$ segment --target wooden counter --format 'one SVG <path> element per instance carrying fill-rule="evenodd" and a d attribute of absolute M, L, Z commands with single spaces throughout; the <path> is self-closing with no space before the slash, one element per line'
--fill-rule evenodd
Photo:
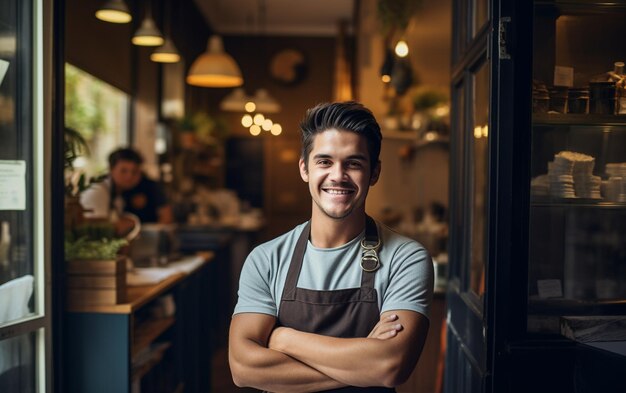
<path fill-rule="evenodd" d="M 214 252 L 204 252 L 196 254 L 204 259 L 202 263 L 198 264 L 192 271 L 177 273 L 154 285 L 134 286 L 127 287 L 126 292 L 126 303 L 111 305 L 79 305 L 71 304 L 67 307 L 69 312 L 103 313 L 122 314 L 130 314 L 173 287 L 186 277 L 202 267 L 205 264 L 211 261 L 214 257 Z"/>
<path fill-rule="evenodd" d="M 70 373 L 67 377 L 69 393 L 107 393 L 111 392 L 130 393 L 137 390 L 140 385 L 146 391 L 152 391 L 152 386 L 160 386 L 166 391 L 175 391 L 181 386 L 190 391 L 210 391 L 210 374 L 211 352 L 216 333 L 213 328 L 218 320 L 224 319 L 218 309 L 220 294 L 217 290 L 219 282 L 228 281 L 228 277 L 220 277 L 217 264 L 226 263 L 226 259 L 211 252 L 206 252 L 189 258 L 168 264 L 164 269 L 171 269 L 172 275 L 153 285 L 131 286 L 126 288 L 127 302 L 120 304 L 108 305 L 75 306 L 67 310 L 65 323 L 67 334 L 66 360 Z M 169 311 L 164 313 L 157 300 L 162 297 L 175 305 Z"/>

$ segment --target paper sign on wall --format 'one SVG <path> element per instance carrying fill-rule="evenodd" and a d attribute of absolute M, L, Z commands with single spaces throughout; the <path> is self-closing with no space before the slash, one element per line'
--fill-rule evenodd
<path fill-rule="evenodd" d="M 22 160 L 16 161 L 0 160 L 0 210 L 26 210 L 26 183 L 25 179 L 26 171 L 26 162 Z"/>
<path fill-rule="evenodd" d="M 555 66 L 554 75 L 554 86 L 560 86 L 573 87 L 574 71 L 573 67 Z"/>
<path fill-rule="evenodd" d="M 556 298 L 564 296 L 562 293 L 561 280 L 557 279 L 545 279 L 541 280 L 537 280 L 538 294 L 540 298 Z"/>
<path fill-rule="evenodd" d="M 0 58 L 0 85 L 2 84 L 2 80 L 3 81 L 10 64 L 8 61 L 2 60 Z"/>

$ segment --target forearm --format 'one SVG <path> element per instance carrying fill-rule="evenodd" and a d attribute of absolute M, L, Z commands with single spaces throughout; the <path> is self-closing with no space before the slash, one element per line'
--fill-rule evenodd
<path fill-rule="evenodd" d="M 232 345 L 229 354 L 229 360 L 234 382 L 239 387 L 252 387 L 273 392 L 312 392 L 341 387 L 345 385 L 332 379 L 323 373 L 296 360 L 280 352 L 266 348 L 251 340 L 244 340 L 236 345 Z"/>
<path fill-rule="evenodd" d="M 396 338 L 388 340 L 380 340 L 372 338 L 337 338 L 302 332 L 292 329 L 282 328 L 272 336 L 270 347 L 292 357 L 330 377 L 347 385 L 358 386 L 385 386 L 392 387 L 399 384 L 408 377 L 418 359 L 413 351 L 398 351 L 392 343 Z"/>

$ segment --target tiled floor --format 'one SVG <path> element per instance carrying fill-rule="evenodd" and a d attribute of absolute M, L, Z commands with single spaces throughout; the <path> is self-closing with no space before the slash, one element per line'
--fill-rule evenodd
<path fill-rule="evenodd" d="M 212 372 L 212 393 L 229 393 L 233 392 L 242 393 L 248 393 L 259 392 L 258 390 L 249 388 L 238 388 L 233 384 L 228 362 L 228 356 L 226 346 L 217 350 L 213 357 Z"/>

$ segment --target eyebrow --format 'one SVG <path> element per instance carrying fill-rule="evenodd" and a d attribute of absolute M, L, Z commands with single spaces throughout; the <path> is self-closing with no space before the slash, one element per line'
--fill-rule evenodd
<path fill-rule="evenodd" d="M 358 160 L 367 162 L 368 161 L 366 155 L 356 154 L 355 155 L 351 155 L 346 158 L 348 160 Z M 328 154 L 320 154 L 313 155 L 313 159 L 331 159 L 334 157 Z"/>

